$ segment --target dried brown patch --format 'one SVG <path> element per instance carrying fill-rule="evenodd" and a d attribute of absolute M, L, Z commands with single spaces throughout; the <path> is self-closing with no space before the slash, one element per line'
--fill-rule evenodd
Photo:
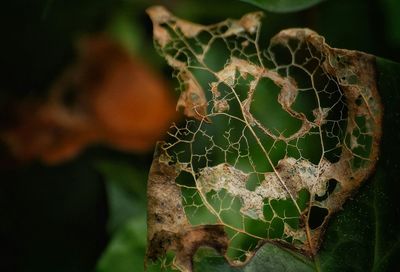
<path fill-rule="evenodd" d="M 73 66 L 68 68 L 52 86 L 48 100 L 43 102 L 30 101 L 22 103 L 17 110 L 17 121 L 14 126 L 1 133 L 1 137 L 7 144 L 14 156 L 22 160 L 40 159 L 48 163 L 56 163 L 75 156 L 85 146 L 96 143 L 104 143 L 118 149 L 137 152 L 145 152 L 151 149 L 156 141 L 164 134 L 170 123 L 176 116 L 174 109 L 174 100 L 165 81 L 142 60 L 129 54 L 125 49 L 105 36 L 95 36 L 82 39 L 78 43 L 79 55 L 77 61 Z"/>
<path fill-rule="evenodd" d="M 154 261 L 164 256 L 168 250 L 176 252 L 175 265 L 183 271 L 192 271 L 192 259 L 198 248 L 206 246 L 211 247 L 215 249 L 223 255 L 226 251 L 228 240 L 225 234 L 223 225 L 205 225 L 194 227 L 190 225 L 183 208 L 180 188 L 176 185 L 175 180 L 178 175 L 180 170 L 173 165 L 168 165 L 169 161 L 165 158 L 168 156 L 162 148 L 162 143 L 158 143 L 157 147 L 149 175 L 147 196 L 148 202 L 148 245 L 147 258 Z"/>

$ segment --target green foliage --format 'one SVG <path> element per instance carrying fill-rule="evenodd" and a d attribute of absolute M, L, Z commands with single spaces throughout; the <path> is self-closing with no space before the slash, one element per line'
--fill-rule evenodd
<path fill-rule="evenodd" d="M 293 12 L 303 10 L 311 7 L 325 0 L 240 0 L 252 4 L 268 11 L 275 12 Z"/>
<path fill-rule="evenodd" d="M 146 237 L 145 233 L 146 229 L 146 209 L 144 205 L 145 199 L 145 194 L 143 184 L 146 179 L 145 172 L 126 163 L 115 161 L 102 161 L 95 164 L 107 182 L 106 185 L 108 197 L 110 215 L 108 222 L 108 227 L 109 231 L 112 235 L 112 239 L 109 243 L 98 262 L 96 271 L 101 272 L 107 272 L 109 271 L 118 272 L 143 271 L 144 267 L 143 262 L 146 244 Z"/>
<path fill-rule="evenodd" d="M 400 2 L 396 0 L 383 0 L 382 3 L 382 10 L 385 16 L 384 17 L 385 22 L 387 29 L 385 38 L 390 42 L 398 46 L 400 45 L 400 33 L 399 29 L 400 25 L 400 16 L 398 16 L 400 8 Z"/>
<path fill-rule="evenodd" d="M 144 215 L 131 217 L 128 221 L 115 232 L 113 234 L 113 238 L 102 255 L 97 265 L 96 272 L 130 272 L 135 271 L 139 272 L 144 270 L 144 266 L 143 262 L 145 254 L 146 238 L 144 232 L 146 228 L 145 223 L 146 219 Z"/>
<path fill-rule="evenodd" d="M 197 272 L 203 271 L 214 272 L 254 272 L 263 271 L 286 272 L 308 272 L 313 271 L 314 264 L 312 263 L 301 255 L 290 250 L 271 243 L 266 243 L 265 245 L 261 246 L 249 262 L 243 267 L 233 267 L 228 264 L 224 258 L 214 252 L 210 249 L 202 249 L 198 251 L 194 259 L 194 271 Z"/>

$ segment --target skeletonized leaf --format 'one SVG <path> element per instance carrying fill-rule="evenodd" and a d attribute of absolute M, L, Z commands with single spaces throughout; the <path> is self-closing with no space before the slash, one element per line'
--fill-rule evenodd
<path fill-rule="evenodd" d="M 282 31 L 272 38 L 269 47 L 259 40 L 262 13 L 250 13 L 237 20 L 228 20 L 209 26 L 198 25 L 179 19 L 162 7 L 152 7 L 148 11 L 154 25 L 155 44 L 160 53 L 175 70 L 182 94 L 178 104 L 188 119 L 185 124 L 171 126 L 169 142 L 160 143 L 155 154 L 148 184 L 148 264 L 167 269 L 172 268 L 190 272 L 193 268 L 193 256 L 199 247 L 213 247 L 227 258 L 231 265 L 238 266 L 251 258 L 261 242 L 274 240 L 312 258 L 317 253 L 330 217 L 339 210 L 347 199 L 373 171 L 378 155 L 381 130 L 382 108 L 375 80 L 375 57 L 359 52 L 330 48 L 318 34 L 308 29 L 290 29 Z"/>

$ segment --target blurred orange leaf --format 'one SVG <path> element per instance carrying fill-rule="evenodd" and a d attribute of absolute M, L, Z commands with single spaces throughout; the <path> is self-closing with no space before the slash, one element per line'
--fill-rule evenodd
<path fill-rule="evenodd" d="M 32 101 L 26 101 L 20 104 L 16 110 L 17 121 L 12 127 L 1 133 L 1 137 L 6 143 L 13 155 L 21 160 L 39 159 L 48 163 L 55 163 L 73 157 L 87 145 L 95 143 L 104 143 L 121 150 L 136 152 L 146 152 L 153 148 L 155 141 L 162 137 L 172 121 L 176 118 L 175 101 L 164 79 L 147 65 L 145 61 L 128 53 L 123 47 L 103 35 L 98 35 L 79 39 L 77 61 L 62 74 L 52 87 L 47 101 L 42 102 Z"/>

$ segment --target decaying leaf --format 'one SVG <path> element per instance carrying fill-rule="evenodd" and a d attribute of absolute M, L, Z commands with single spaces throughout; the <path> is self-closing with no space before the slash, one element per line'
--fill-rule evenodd
<path fill-rule="evenodd" d="M 196 248 L 203 246 L 214 247 L 223 252 L 230 262 L 237 265 L 249 259 L 260 243 L 273 239 L 285 243 L 311 257 L 316 254 L 329 219 L 371 174 L 378 158 L 381 131 L 382 107 L 376 86 L 375 57 L 364 53 L 331 48 L 324 41 L 323 37 L 308 29 L 290 29 L 282 31 L 272 38 L 269 46 L 259 41 L 261 13 L 250 13 L 238 20 L 227 20 L 207 27 L 181 20 L 162 7 L 153 7 L 147 10 L 153 22 L 155 44 L 160 53 L 175 70 L 182 92 L 178 107 L 183 107 L 188 121 L 182 126 L 173 125 L 170 131 L 170 141 L 159 145 L 149 177 L 148 261 L 162 260 L 163 265 L 170 265 L 185 271 L 190 271 L 193 248 L 190 241 L 196 241 Z M 219 229 L 222 238 L 210 244 L 210 239 L 216 232 L 212 225 Z M 171 264 L 166 262 L 167 252 L 176 255 Z M 221 64 L 214 58 L 224 54 L 227 58 Z M 203 234 L 193 237 L 191 233 L 201 228 Z"/>
<path fill-rule="evenodd" d="M 79 53 L 76 63 L 67 69 L 54 84 L 49 92 L 49 98 L 45 102 L 29 101 L 21 103 L 16 109 L 16 122 L 9 128 L 1 132 L 1 139 L 5 142 L 14 156 L 21 160 L 39 159 L 48 163 L 56 163 L 75 156 L 85 146 L 96 143 L 104 143 L 119 149 L 138 152 L 148 151 L 163 134 L 171 122 L 175 119 L 174 100 L 164 80 L 147 65 L 144 61 L 132 56 L 120 45 L 103 35 L 98 35 L 81 39 L 78 45 Z"/>

